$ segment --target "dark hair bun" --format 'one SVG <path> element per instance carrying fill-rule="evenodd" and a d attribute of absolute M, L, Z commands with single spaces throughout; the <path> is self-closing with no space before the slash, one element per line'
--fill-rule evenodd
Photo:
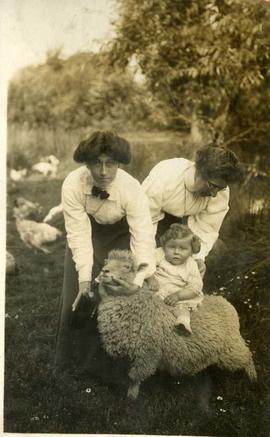
<path fill-rule="evenodd" d="M 79 143 L 73 154 L 73 158 L 76 162 L 81 163 L 91 162 L 91 161 L 96 159 L 101 153 L 107 154 L 113 158 L 116 161 L 123 164 L 128 164 L 131 159 L 131 154 L 130 145 L 127 140 L 109 131 L 95 131 L 89 138 Z"/>
<path fill-rule="evenodd" d="M 223 147 L 219 147 L 212 143 L 202 147 L 197 150 L 195 164 L 196 162 L 196 168 L 201 177 L 206 180 L 210 178 L 220 178 L 224 179 L 227 183 L 236 182 L 242 178 L 242 170 L 239 162 L 234 152 L 230 150 Z"/>

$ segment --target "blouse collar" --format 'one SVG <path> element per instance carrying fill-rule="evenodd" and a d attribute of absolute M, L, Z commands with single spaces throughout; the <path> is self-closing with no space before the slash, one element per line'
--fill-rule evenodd
<path fill-rule="evenodd" d="M 193 163 L 188 167 L 187 168 L 185 172 L 184 179 L 185 188 L 189 191 L 192 192 L 194 192 L 194 185 L 196 168 L 195 167 L 195 163 Z"/>
<path fill-rule="evenodd" d="M 92 187 L 94 186 L 94 182 L 90 171 L 86 166 L 85 170 L 82 175 L 82 180 L 83 190 L 84 194 L 89 195 L 93 194 L 92 193 Z M 119 189 L 117 189 L 117 174 L 116 172 L 116 176 L 112 182 L 107 188 L 106 190 L 110 195 L 111 196 L 107 199 L 110 200 L 117 200 L 118 196 L 118 193 Z"/>

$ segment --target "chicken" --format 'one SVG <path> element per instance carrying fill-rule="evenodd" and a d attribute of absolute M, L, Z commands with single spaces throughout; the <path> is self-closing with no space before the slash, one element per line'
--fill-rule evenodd
<path fill-rule="evenodd" d="M 28 200 L 23 197 L 17 197 L 14 202 L 14 208 L 13 210 L 14 216 L 22 218 L 34 219 L 35 220 L 39 218 L 43 208 L 42 207 L 38 202 L 33 202 Z"/>
<path fill-rule="evenodd" d="M 19 197 L 15 202 L 15 206 L 13 210 L 13 214 L 16 219 L 16 227 L 21 239 L 25 244 L 28 248 L 32 248 L 41 250 L 44 254 L 48 254 L 51 252 L 43 245 L 45 244 L 54 242 L 62 236 L 62 232 L 54 227 L 46 223 L 42 223 L 32 220 L 27 219 L 29 216 L 38 205 Z"/>
<path fill-rule="evenodd" d="M 16 261 L 14 257 L 10 252 L 6 251 L 6 274 L 9 275 L 15 275 L 19 273 L 19 270 Z"/>
<path fill-rule="evenodd" d="M 23 180 L 27 175 L 27 169 L 23 168 L 25 169 L 18 170 L 12 169 L 10 171 L 10 179 L 15 182 L 17 182 Z"/>

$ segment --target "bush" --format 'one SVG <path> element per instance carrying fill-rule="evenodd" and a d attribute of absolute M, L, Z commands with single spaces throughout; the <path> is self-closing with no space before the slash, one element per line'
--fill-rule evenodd
<path fill-rule="evenodd" d="M 18 73 L 10 83 L 8 97 L 8 119 L 9 123 L 22 125 L 31 129 L 46 127 L 53 130 L 57 128 L 68 129 L 76 129 L 90 127 L 102 129 L 108 128 L 120 130 L 132 128 L 146 126 L 152 111 L 152 101 L 149 93 L 142 84 L 135 82 L 130 71 L 125 71 L 109 66 L 106 55 L 101 52 L 100 54 L 88 53 L 77 53 L 65 60 L 60 58 L 60 53 L 50 53 L 46 63 L 42 65 L 26 67 Z"/>

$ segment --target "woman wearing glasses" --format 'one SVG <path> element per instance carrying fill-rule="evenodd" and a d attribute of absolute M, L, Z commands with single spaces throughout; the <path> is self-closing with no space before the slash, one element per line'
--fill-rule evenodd
<path fill-rule="evenodd" d="M 194 255 L 202 276 L 206 270 L 204 261 L 217 239 L 222 222 L 229 209 L 229 189 L 228 185 L 239 180 L 242 174 L 238 160 L 234 153 L 227 149 L 210 144 L 201 148 L 197 151 L 195 162 L 182 158 L 176 158 L 162 161 L 153 168 L 142 184 L 148 198 L 153 223 L 156 229 L 156 240 L 159 245 L 159 238 L 173 222 L 179 222 L 188 225 L 192 232 L 201 239 L 201 249 L 199 253 Z"/>
<path fill-rule="evenodd" d="M 131 151 L 130 144 L 123 138 L 111 132 L 105 131 L 96 131 L 88 138 L 80 143 L 74 152 L 73 159 L 82 165 L 67 176 L 62 187 L 62 201 L 67 239 L 67 243 L 64 267 L 64 282 L 60 306 L 56 344 L 55 365 L 55 372 L 65 369 L 79 371 L 83 369 L 88 369 L 94 358 L 100 344 L 97 329 L 96 317 L 90 317 L 90 303 L 94 299 L 95 279 L 103 266 L 109 251 L 116 249 L 131 250 L 136 260 L 138 266 L 145 266 L 137 274 L 133 283 L 128 286 L 135 290 L 142 285 L 144 280 L 150 277 L 155 272 L 155 238 L 147 198 L 139 182 L 119 166 L 131 162 Z M 102 363 L 98 362 L 99 368 Z"/>

